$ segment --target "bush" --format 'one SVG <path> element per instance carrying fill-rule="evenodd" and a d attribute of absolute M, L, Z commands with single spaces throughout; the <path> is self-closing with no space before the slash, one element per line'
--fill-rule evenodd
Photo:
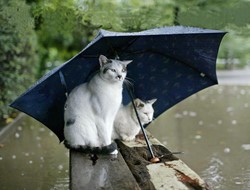
<path fill-rule="evenodd" d="M 30 15 L 30 8 L 22 1 L 18 0 L 2 1 L 0 3 L 0 21 L 1 25 L 0 32 L 0 120 L 4 118 L 6 119 L 10 113 L 14 111 L 7 106 L 17 97 L 26 90 L 28 86 L 34 82 L 36 69 L 38 64 L 38 59 L 36 54 L 36 50 L 37 40 L 33 28 L 34 25 L 32 17 Z"/>

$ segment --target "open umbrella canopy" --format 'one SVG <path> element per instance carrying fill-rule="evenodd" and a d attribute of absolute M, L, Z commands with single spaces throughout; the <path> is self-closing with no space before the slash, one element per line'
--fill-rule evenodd
<path fill-rule="evenodd" d="M 217 84 L 216 67 L 216 60 L 220 43 L 225 33 L 221 31 L 179 26 L 152 29 L 140 32 L 127 33 L 115 32 L 101 30 L 95 39 L 88 45 L 77 55 L 60 66 L 57 67 L 44 76 L 29 89 L 12 103 L 11 107 L 15 108 L 27 114 L 36 119 L 45 125 L 55 133 L 61 141 L 64 139 L 63 131 L 64 121 L 64 105 L 66 100 L 65 91 L 69 92 L 76 86 L 89 80 L 99 68 L 98 58 L 101 53 L 109 58 L 114 58 L 118 56 L 122 60 L 134 60 L 129 64 L 127 77 L 132 79 L 134 92 L 135 96 L 143 100 L 148 100 L 156 97 L 158 101 L 154 104 L 155 114 L 155 118 L 163 112 L 187 97 L 203 89 L 212 85 Z M 129 100 L 128 95 L 124 92 L 123 102 L 126 104 Z"/>

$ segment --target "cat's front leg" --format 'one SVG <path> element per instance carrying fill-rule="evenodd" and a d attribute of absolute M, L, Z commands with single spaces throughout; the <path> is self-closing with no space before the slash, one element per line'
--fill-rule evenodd
<path fill-rule="evenodd" d="M 96 124 L 98 136 L 99 137 L 99 141 L 101 145 L 102 146 L 106 146 L 111 144 L 112 140 L 112 125 L 109 124 L 109 123 L 102 121 L 104 120 L 99 120 Z"/>
<path fill-rule="evenodd" d="M 106 123 L 102 120 L 100 118 L 96 124 L 97 130 L 97 134 L 101 148 L 107 149 L 109 150 L 109 154 L 118 154 L 117 148 L 114 149 L 114 146 L 115 142 L 112 143 L 112 135 L 113 125 L 108 123 Z M 115 146 L 116 148 L 116 145 Z"/>
<path fill-rule="evenodd" d="M 133 141 L 135 138 L 135 136 L 129 136 L 125 134 L 122 134 L 121 137 L 122 140 L 125 141 Z"/>

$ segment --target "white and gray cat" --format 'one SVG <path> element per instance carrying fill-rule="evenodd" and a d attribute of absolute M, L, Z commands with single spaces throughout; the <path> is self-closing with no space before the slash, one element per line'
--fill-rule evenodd
<path fill-rule="evenodd" d="M 67 148 L 74 149 L 78 151 L 96 153 L 106 153 L 117 154 L 116 145 L 115 143 L 111 143 L 112 139 L 113 124 L 114 120 L 122 101 L 122 92 L 123 82 L 127 73 L 126 67 L 132 61 L 122 61 L 109 59 L 102 55 L 99 58 L 100 68 L 99 72 L 88 82 L 80 85 L 73 89 L 69 95 L 65 105 L 64 120 L 65 121 L 64 132 L 65 139 L 64 143 Z"/>
<path fill-rule="evenodd" d="M 115 119 L 114 126 L 113 134 L 112 135 L 112 139 L 120 139 L 126 141 L 131 141 L 135 139 L 135 137 L 139 132 L 141 128 L 140 127 L 135 111 L 133 107 L 132 102 L 129 103 L 129 104 L 125 106 L 121 104 L 121 106 L 119 110 Z M 142 126 L 143 125 L 147 124 L 153 120 L 153 118 L 154 110 L 152 104 L 158 99 L 154 99 L 143 102 L 143 101 L 137 98 L 134 101 L 135 106 L 137 110 Z"/>

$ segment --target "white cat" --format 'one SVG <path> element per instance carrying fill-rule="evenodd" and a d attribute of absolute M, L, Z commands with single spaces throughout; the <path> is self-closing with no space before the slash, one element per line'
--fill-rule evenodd
<path fill-rule="evenodd" d="M 127 73 L 126 67 L 132 61 L 123 61 L 108 59 L 101 54 L 99 58 L 100 67 L 100 71 L 87 83 L 82 84 L 73 89 L 69 95 L 65 105 L 64 119 L 65 123 L 64 129 L 65 145 L 68 148 L 84 152 L 105 153 L 112 153 L 117 154 L 115 142 L 111 144 L 112 138 L 113 124 L 114 120 L 122 101 L 122 86 Z"/>
<path fill-rule="evenodd" d="M 132 102 L 129 103 L 129 104 L 125 106 L 121 104 L 121 106 L 119 110 L 115 119 L 114 126 L 113 134 L 112 135 L 112 139 L 120 139 L 126 141 L 131 141 L 135 139 L 135 137 L 139 132 L 141 128 L 140 127 L 135 111 L 133 107 Z M 139 99 L 135 99 L 134 102 L 136 108 L 142 125 L 146 124 L 152 121 L 153 120 L 153 116 L 154 110 L 152 106 L 153 104 L 157 99 L 153 99 L 145 102 Z"/>

